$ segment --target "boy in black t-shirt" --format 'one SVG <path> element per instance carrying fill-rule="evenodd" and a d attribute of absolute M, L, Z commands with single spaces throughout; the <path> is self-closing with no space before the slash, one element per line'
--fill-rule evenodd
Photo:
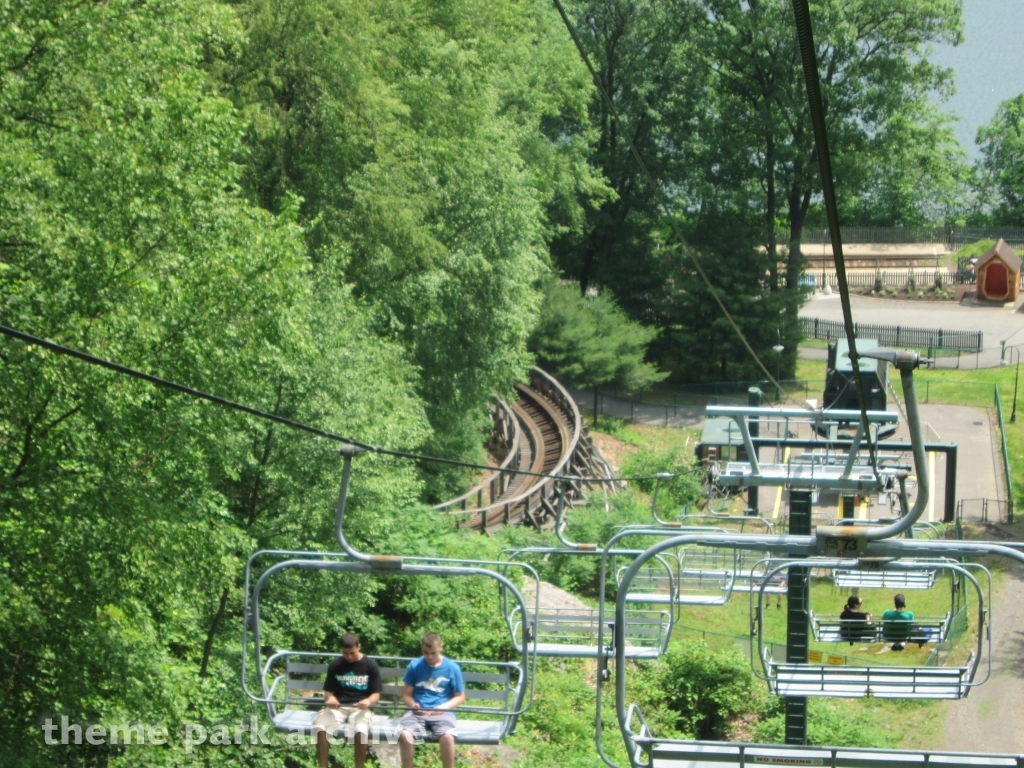
<path fill-rule="evenodd" d="M 324 687 L 325 695 L 325 706 L 313 721 L 313 731 L 316 735 L 318 760 L 320 768 L 327 768 L 329 749 L 328 734 L 333 735 L 341 727 L 347 725 L 350 743 L 354 740 L 355 768 L 364 768 L 372 719 L 371 706 L 378 702 L 382 688 L 379 668 L 375 661 L 362 654 L 359 637 L 352 633 L 344 633 L 341 639 L 342 655 L 328 666 Z"/>

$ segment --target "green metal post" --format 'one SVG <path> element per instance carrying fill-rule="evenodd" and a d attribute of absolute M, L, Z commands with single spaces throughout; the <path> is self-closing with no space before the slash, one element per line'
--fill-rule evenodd
<path fill-rule="evenodd" d="M 759 515 L 759 486 L 750 486 L 748 489 L 748 513 L 753 516 Z M 762 403 L 762 392 L 757 386 L 748 388 L 748 405 L 751 407 L 760 407 Z M 759 437 L 759 419 L 752 418 L 748 420 L 748 429 L 751 437 Z M 756 443 L 753 450 L 758 451 Z"/>
<path fill-rule="evenodd" d="M 810 589 L 809 568 L 797 567 L 788 569 L 787 620 L 787 663 L 808 663 L 808 601 Z M 787 744 L 800 745 L 806 744 L 807 734 L 807 697 L 786 697 L 785 740 Z M 802 490 L 790 490 L 790 505 L 789 534 L 797 536 L 811 534 L 811 515 L 812 511 L 811 492 Z"/>

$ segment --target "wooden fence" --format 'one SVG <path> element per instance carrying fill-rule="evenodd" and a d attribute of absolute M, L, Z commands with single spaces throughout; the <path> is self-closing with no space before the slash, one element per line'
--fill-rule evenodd
<path fill-rule="evenodd" d="M 983 333 L 979 331 L 916 328 L 912 327 L 854 323 L 854 337 L 877 339 L 880 345 L 924 349 L 948 349 L 969 352 L 980 352 L 983 347 Z M 832 321 L 809 317 L 801 317 L 800 322 L 806 338 L 831 341 L 846 337 L 845 324 L 840 321 Z"/>
<path fill-rule="evenodd" d="M 942 244 L 949 250 L 958 250 L 964 246 L 985 239 L 997 240 L 1001 238 L 1011 245 L 1024 244 L 1024 227 L 938 227 L 841 227 L 841 236 L 844 244 L 866 244 L 870 243 L 889 244 L 930 243 Z M 804 228 L 801 235 L 801 243 L 806 244 L 831 244 L 829 229 Z M 786 244 L 789 240 L 789 231 L 785 229 L 776 229 L 776 242 Z"/>
<path fill-rule="evenodd" d="M 973 269 L 940 270 L 930 269 L 909 269 L 907 270 L 878 270 L 871 272 L 847 272 L 847 284 L 853 288 L 874 287 L 879 284 L 884 288 L 904 289 L 912 284 L 914 291 L 924 290 L 932 286 L 938 286 L 948 290 L 953 286 L 961 284 L 972 285 L 976 282 Z M 802 284 L 822 290 L 826 284 L 833 288 L 839 287 L 836 270 L 808 270 L 801 278 Z M 1021 287 L 1024 287 L 1024 270 L 1020 275 Z"/>

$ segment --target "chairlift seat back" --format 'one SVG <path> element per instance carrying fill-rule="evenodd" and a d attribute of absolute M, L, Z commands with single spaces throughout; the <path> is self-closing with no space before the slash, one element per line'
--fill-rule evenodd
<path fill-rule="evenodd" d="M 833 582 L 837 588 L 855 588 L 916 589 L 931 589 L 935 584 L 937 573 L 935 569 L 911 571 L 885 570 L 848 570 L 836 569 L 833 573 Z"/>
<path fill-rule="evenodd" d="M 603 654 L 598 644 L 601 627 L 600 612 L 596 609 L 565 608 L 544 610 L 529 618 L 533 636 L 536 640 L 536 655 L 546 657 L 595 658 Z M 625 655 L 630 659 L 655 658 L 664 653 L 672 620 L 667 611 L 633 609 L 627 611 Z M 517 652 L 522 653 L 523 623 L 516 608 L 509 617 L 513 630 L 513 639 Z M 606 616 L 603 629 L 605 649 L 611 648 L 613 640 L 614 619 Z M 534 647 L 534 643 L 528 641 L 528 651 Z"/>

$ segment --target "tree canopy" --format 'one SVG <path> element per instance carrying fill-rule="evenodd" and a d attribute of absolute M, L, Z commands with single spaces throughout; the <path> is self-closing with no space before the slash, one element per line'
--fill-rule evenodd
<path fill-rule="evenodd" d="M 993 119 L 978 130 L 977 140 L 982 152 L 982 159 L 980 163 L 982 196 L 992 207 L 993 216 L 997 222 L 1019 226 L 1024 225 L 1024 93 L 1001 103 Z"/>

